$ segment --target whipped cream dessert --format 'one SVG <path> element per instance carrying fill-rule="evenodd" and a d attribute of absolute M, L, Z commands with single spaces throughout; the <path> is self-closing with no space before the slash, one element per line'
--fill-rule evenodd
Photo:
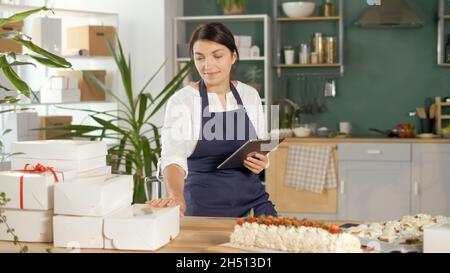
<path fill-rule="evenodd" d="M 357 237 L 347 233 L 342 233 L 339 227 L 335 225 L 328 225 L 316 222 L 306 220 L 292 219 L 288 217 L 284 218 L 273 218 L 269 216 L 256 218 L 251 217 L 239 220 L 230 238 L 230 243 L 240 246 L 275 250 L 287 252 L 306 253 L 358 253 L 362 251 L 360 242 Z"/>

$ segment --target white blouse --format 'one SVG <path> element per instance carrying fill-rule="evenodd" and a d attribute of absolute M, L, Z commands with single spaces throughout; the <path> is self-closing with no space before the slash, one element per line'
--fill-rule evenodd
<path fill-rule="evenodd" d="M 193 152 L 196 146 L 199 137 L 201 124 L 201 98 L 198 90 L 189 85 L 181 89 L 172 96 L 168 101 L 165 114 L 164 123 L 161 131 L 162 147 L 160 163 L 160 169 L 163 170 L 167 166 L 171 164 L 176 164 L 183 168 L 187 177 L 188 172 L 187 159 Z M 266 130 L 266 120 L 261 101 L 258 91 L 252 87 L 241 82 L 237 82 L 236 89 L 240 96 L 243 104 L 259 138 L 267 138 L 268 134 Z M 238 109 L 237 101 L 230 90 L 226 95 L 226 104 L 227 109 L 224 110 L 217 93 L 208 93 L 209 109 L 210 112 L 219 112 L 230 111 Z"/>

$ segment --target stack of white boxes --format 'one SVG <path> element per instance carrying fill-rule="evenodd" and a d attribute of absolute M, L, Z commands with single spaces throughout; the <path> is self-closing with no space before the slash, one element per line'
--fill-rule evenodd
<path fill-rule="evenodd" d="M 179 207 L 158 209 L 148 208 L 142 204 L 131 205 L 133 194 L 133 177 L 128 175 L 112 175 L 110 168 L 106 167 L 106 144 L 99 142 L 76 141 L 70 140 L 51 140 L 47 141 L 39 141 L 15 143 L 12 151 L 25 153 L 14 158 L 12 162 L 13 167 L 18 167 L 25 163 L 51 165 L 64 169 L 70 165 L 75 173 L 71 175 L 74 179 L 65 183 L 56 183 L 54 189 L 53 241 L 55 247 L 84 248 L 99 248 L 133 250 L 155 250 L 168 243 L 179 234 Z M 51 211 L 46 216 L 46 221 L 51 223 Z M 103 161 L 99 160 L 100 156 Z"/>
<path fill-rule="evenodd" d="M 249 58 L 251 57 L 252 37 L 253 36 L 234 36 L 236 45 L 238 48 L 240 58 Z"/>
<path fill-rule="evenodd" d="M 27 242 L 52 242 L 52 222 L 54 203 L 54 185 L 67 183 L 74 180 L 77 174 L 74 170 L 62 169 L 57 166 L 51 169 L 45 166 L 38 168 L 34 166 L 22 164 L 20 166 L 13 157 L 12 162 L 12 171 L 0 172 L 0 191 L 5 192 L 10 201 L 6 203 L 5 210 L 8 226 L 14 230 L 20 241 Z M 14 240 L 12 234 L 7 232 L 9 228 L 5 225 L 0 225 L 0 240 Z M 52 154 L 51 150 L 47 151 L 34 150 L 33 155 L 37 157 L 35 162 L 39 162 L 37 155 L 44 157 Z M 13 145 L 12 151 L 16 152 L 18 148 Z"/>
<path fill-rule="evenodd" d="M 78 78 L 59 76 L 51 76 L 48 80 L 44 86 L 41 90 L 40 97 L 40 103 L 58 103 L 79 102 L 81 97 L 80 90 L 78 86 Z"/>

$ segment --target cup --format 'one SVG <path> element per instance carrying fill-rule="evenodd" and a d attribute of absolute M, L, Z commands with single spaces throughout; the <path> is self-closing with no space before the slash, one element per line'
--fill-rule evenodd
<path fill-rule="evenodd" d="M 351 123 L 349 122 L 340 122 L 339 127 L 339 131 L 348 135 L 350 135 L 352 128 Z"/>
<path fill-rule="evenodd" d="M 159 180 L 155 177 L 145 177 L 144 182 L 144 188 L 147 201 L 152 200 L 156 200 L 162 198 L 162 184 L 160 180 Z"/>
<path fill-rule="evenodd" d="M 294 57 L 295 51 L 293 50 L 286 50 L 284 51 L 285 59 L 285 64 L 290 65 L 294 63 Z"/>

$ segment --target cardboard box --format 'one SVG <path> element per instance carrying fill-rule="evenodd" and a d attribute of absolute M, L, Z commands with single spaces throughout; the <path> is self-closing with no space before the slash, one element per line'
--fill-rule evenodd
<path fill-rule="evenodd" d="M 423 248 L 424 253 L 450 253 L 450 222 L 444 222 L 433 225 L 424 227 L 424 250 Z"/>
<path fill-rule="evenodd" d="M 54 160 L 48 159 L 26 158 L 18 156 L 13 156 L 11 159 L 11 166 L 13 170 L 22 168 L 26 164 L 30 164 L 34 165 L 40 163 L 47 166 L 51 166 L 57 169 L 64 170 L 75 170 L 77 173 L 92 170 L 97 168 L 101 168 L 106 166 L 106 156 L 101 157 L 85 159 L 81 160 L 59 160 L 61 159 Z"/>
<path fill-rule="evenodd" d="M 22 46 L 14 41 L 9 40 L 5 39 L 0 39 L 0 52 L 7 52 L 11 51 L 16 53 L 17 54 L 22 54 Z M 5 26 L 0 27 L 0 34 L 13 31 L 22 31 L 23 25 L 23 21 L 15 23 L 14 23 L 3 25 Z"/>
<path fill-rule="evenodd" d="M 82 182 L 75 180 L 71 183 L 63 183 L 55 185 L 55 214 L 63 215 L 86 216 L 91 216 L 102 217 L 120 208 L 131 205 L 133 197 L 133 190 L 134 184 L 132 175 L 111 175 L 105 179 L 102 175 L 95 182 L 91 179 L 86 182 Z"/>
<path fill-rule="evenodd" d="M 63 103 L 80 102 L 80 91 L 77 87 L 76 89 L 42 89 L 40 93 L 40 102 L 43 103 Z"/>
<path fill-rule="evenodd" d="M 7 218 L 8 224 L 14 228 L 16 234 L 21 242 L 46 242 L 44 243 L 52 242 L 53 238 L 52 223 L 53 211 L 51 210 L 44 211 L 28 210 L 5 209 L 4 214 Z M 13 241 L 11 234 L 7 233 L 6 225 L 0 224 L 0 240 Z"/>
<path fill-rule="evenodd" d="M 12 144 L 12 149 L 13 153 L 23 153 L 23 155 L 18 155 L 18 157 L 34 158 L 39 159 L 51 159 L 74 160 L 80 160 L 105 156 L 107 155 L 107 143 L 99 141 L 75 140 L 44 140 L 42 141 L 32 141 L 16 142 Z"/>
<path fill-rule="evenodd" d="M 39 116 L 39 128 L 47 128 L 59 126 L 71 125 L 72 120 L 72 116 Z M 44 140 L 55 138 L 57 136 L 66 134 L 70 133 L 70 131 L 58 130 L 42 130 L 37 132 L 39 132 L 39 139 Z"/>
<path fill-rule="evenodd" d="M 73 27 L 69 28 L 67 32 L 67 47 L 70 49 L 83 50 L 87 50 L 90 56 L 112 56 L 107 44 L 107 38 L 111 43 L 114 49 L 115 43 L 115 31 L 114 27 L 110 26 L 96 26 L 90 25 L 86 26 Z"/>
<path fill-rule="evenodd" d="M 5 208 L 40 210 L 48 210 L 53 208 L 53 188 L 55 184 L 61 183 L 75 179 L 76 172 L 72 171 L 59 171 L 55 170 L 56 179 L 52 172 L 36 173 L 29 173 L 17 171 L 8 171 L 0 172 L 0 188 L 11 200 L 6 204 Z M 14 170 L 22 169 L 26 166 L 22 166 L 21 168 L 13 169 Z"/>
<path fill-rule="evenodd" d="M 90 74 L 94 75 L 96 78 L 104 84 L 106 84 L 106 70 L 85 70 L 81 71 L 58 71 L 58 75 L 67 77 L 76 78 L 78 79 L 78 87 L 80 90 L 80 101 L 105 101 L 106 97 L 105 92 L 92 80 L 89 77 Z"/>
<path fill-rule="evenodd" d="M 70 216 L 58 215 L 53 217 L 53 243 L 55 247 L 72 248 L 94 248 L 101 249 L 104 247 L 103 226 L 103 218 L 99 217 L 90 217 Z"/>
<path fill-rule="evenodd" d="M 151 251 L 156 250 L 167 244 L 179 234 L 180 226 L 179 206 L 168 208 L 149 208 L 144 204 L 134 204 L 136 205 L 122 209 L 104 218 L 104 226 L 105 248 L 108 249 L 133 250 L 147 250 Z"/>
<path fill-rule="evenodd" d="M 33 39 L 33 43 L 50 52 L 54 54 L 61 55 L 62 49 L 62 19 L 58 18 L 40 17 L 38 18 L 34 18 L 31 27 L 31 35 L 30 35 Z M 28 51 L 28 49 L 25 50 Z"/>

